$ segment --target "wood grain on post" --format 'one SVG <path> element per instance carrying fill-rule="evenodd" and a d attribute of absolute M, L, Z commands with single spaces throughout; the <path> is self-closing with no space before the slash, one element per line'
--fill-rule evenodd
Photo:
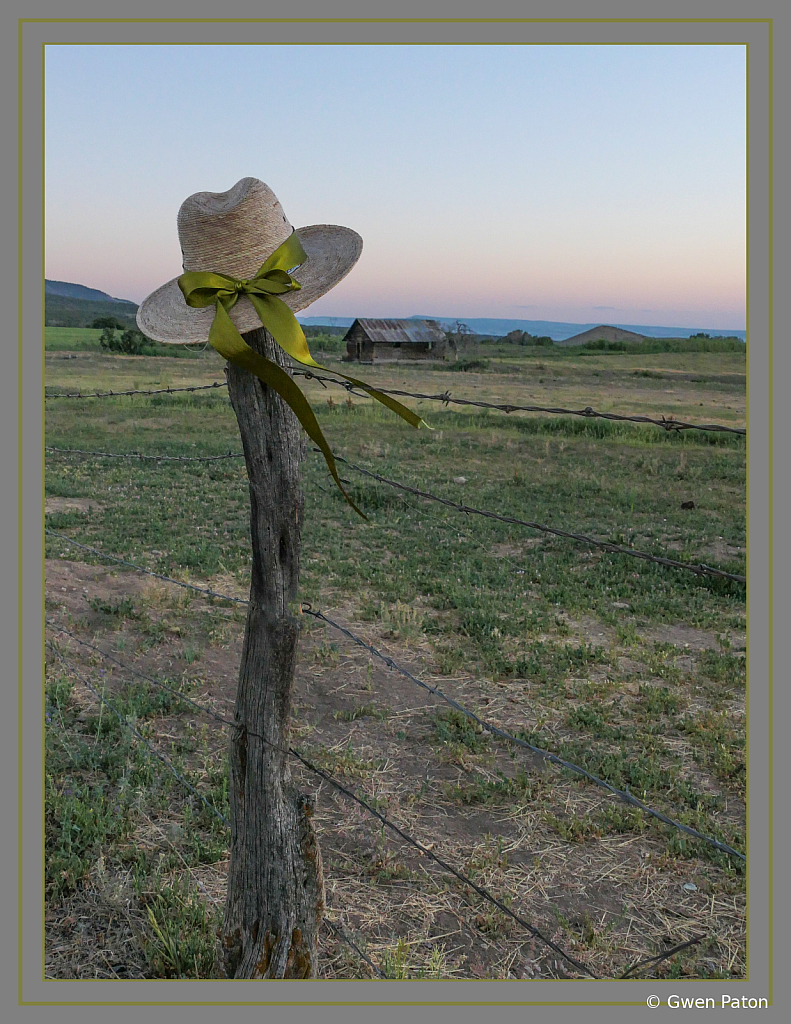
<path fill-rule="evenodd" d="M 222 972 L 229 978 L 303 978 L 315 975 L 319 927 L 324 915 L 324 887 L 321 856 L 312 821 L 313 806 L 292 784 L 287 755 L 291 698 L 300 623 L 289 607 L 297 599 L 304 506 L 300 466 L 304 450 L 303 434 L 296 416 L 277 394 L 247 371 L 228 364 L 226 370 L 230 398 L 239 424 L 249 480 L 251 509 L 252 579 L 235 710 L 236 728 L 230 744 L 230 793 L 231 849 L 226 907 L 220 936 Z M 286 355 L 263 328 L 243 335 L 249 347 L 286 368 Z"/>

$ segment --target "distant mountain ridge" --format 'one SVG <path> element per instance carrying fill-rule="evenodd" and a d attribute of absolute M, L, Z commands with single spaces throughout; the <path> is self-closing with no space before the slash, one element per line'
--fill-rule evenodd
<path fill-rule="evenodd" d="M 78 284 L 45 279 L 45 296 L 50 295 L 82 300 L 119 303 L 124 303 L 137 309 L 137 304 L 129 300 L 114 297 L 103 291 Z"/>
<path fill-rule="evenodd" d="M 459 318 L 477 335 L 504 336 L 513 330 L 525 331 L 535 336 L 549 336 L 555 341 L 562 341 L 602 325 L 601 322 L 579 323 L 538 320 L 497 319 L 492 318 Z M 702 331 L 713 337 L 736 337 L 746 342 L 746 330 L 721 330 L 699 326 L 687 328 L 625 324 L 608 325 L 651 338 L 685 338 Z M 303 325 L 349 327 L 356 317 L 297 317 Z M 435 320 L 445 327 L 453 325 L 457 318 L 423 315 L 414 315 L 406 319 Z"/>
<path fill-rule="evenodd" d="M 134 326 L 134 315 L 138 305 L 129 300 L 112 297 L 106 292 L 79 284 L 45 279 L 45 297 L 49 298 L 46 322 L 63 326 L 84 326 L 92 319 L 107 313 L 115 313 Z M 559 342 L 604 325 L 600 322 L 580 323 L 551 321 L 486 318 L 457 318 L 423 315 L 413 315 L 404 319 L 435 320 L 445 327 L 450 327 L 459 319 L 475 333 L 484 336 L 504 336 L 514 330 L 524 331 L 535 336 L 547 336 Z M 714 337 L 736 337 L 746 342 L 746 331 L 712 329 L 704 326 L 682 327 L 650 326 L 618 323 L 607 325 L 650 338 L 684 338 L 702 332 Z M 349 328 L 357 317 L 298 317 L 299 322 L 306 326 L 329 326 L 339 328 Z M 103 304 L 113 304 L 113 310 Z"/>

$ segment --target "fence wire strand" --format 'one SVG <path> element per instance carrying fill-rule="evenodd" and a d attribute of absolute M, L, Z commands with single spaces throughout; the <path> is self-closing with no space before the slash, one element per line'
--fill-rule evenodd
<path fill-rule="evenodd" d="M 650 969 L 679 952 L 698 943 L 704 939 L 706 935 L 698 935 L 656 956 L 645 959 L 636 963 L 629 968 L 619 978 L 619 980 L 634 979 L 643 975 L 646 971 Z"/>
<path fill-rule="evenodd" d="M 301 605 L 301 612 L 323 621 L 345 635 L 354 643 L 370 652 L 388 667 L 409 679 L 417 685 L 443 700 L 488 731 L 506 741 L 526 749 L 555 764 L 581 775 L 619 798 L 667 824 L 713 846 L 722 852 L 746 862 L 746 856 L 728 845 L 695 830 L 650 807 L 628 792 L 620 790 L 585 769 L 491 724 L 446 695 L 442 691 L 419 679 L 392 659 L 380 652 L 353 633 L 320 612 L 314 611 L 308 602 Z M 141 567 L 78 542 L 72 542 L 91 552 L 165 581 L 213 597 L 249 606 L 249 600 L 228 597 L 208 589 L 185 583 Z M 45 532 L 65 540 L 70 539 L 47 528 Z"/>
<path fill-rule="evenodd" d="M 45 446 L 45 451 L 60 454 L 76 454 L 95 457 L 130 459 L 134 459 L 160 462 L 164 461 L 187 462 L 208 462 L 229 459 L 244 458 L 244 453 L 229 452 L 225 454 L 213 456 L 188 456 L 156 455 L 137 453 L 117 453 L 66 448 L 51 446 Z"/>
<path fill-rule="evenodd" d="M 592 545 L 611 553 L 627 555 L 667 567 L 689 571 L 697 575 L 727 579 L 744 584 L 748 581 L 744 575 L 729 573 L 701 563 L 688 563 L 598 540 L 589 536 L 554 528 L 536 522 L 508 516 L 462 504 L 390 479 L 353 463 L 339 455 L 335 455 L 335 460 L 346 465 L 351 469 L 386 485 L 444 505 L 469 515 L 473 514 L 511 525 L 519 525 L 541 532 Z M 153 461 L 204 462 L 243 457 L 243 453 L 230 452 L 224 455 L 203 457 L 145 455 L 134 453 L 112 453 L 53 447 L 48 446 L 45 450 L 57 453 L 65 453 L 99 457 L 144 459 Z M 313 448 L 314 453 L 320 450 Z"/>
<path fill-rule="evenodd" d="M 182 776 L 167 757 L 159 751 L 131 724 L 127 718 L 123 715 L 83 676 L 74 667 L 70 666 L 58 649 L 51 641 L 47 641 L 47 645 L 68 671 L 72 672 L 99 700 L 108 710 L 112 712 L 125 727 L 157 758 L 163 762 L 176 779 L 204 804 L 210 812 L 217 816 L 226 826 L 230 827 L 228 820 L 186 779 Z"/>
<path fill-rule="evenodd" d="M 556 415 L 563 415 L 656 425 L 663 428 L 666 432 L 690 430 L 698 430 L 712 432 L 724 432 L 746 435 L 746 428 L 739 428 L 718 424 L 695 424 L 677 420 L 663 415 L 659 418 L 640 415 L 625 415 L 613 413 L 598 412 L 589 406 L 578 410 L 565 408 L 505 403 L 490 403 L 485 401 L 453 398 L 450 391 L 436 394 L 426 394 L 378 387 L 377 389 L 385 394 L 444 403 L 446 407 L 450 404 L 496 410 L 508 414 L 519 411 L 528 412 L 538 412 Z M 293 375 L 316 380 L 324 386 L 328 383 L 336 385 L 359 398 L 364 398 L 366 393 L 358 388 L 352 383 L 294 368 Z"/>
<path fill-rule="evenodd" d="M 312 773 L 321 778 L 342 794 L 362 807 L 403 840 L 417 849 L 493 905 L 517 922 L 533 936 L 541 941 L 577 969 L 593 978 L 598 976 L 587 967 L 576 960 L 524 918 L 512 910 L 505 904 L 407 833 L 366 801 L 339 783 L 332 775 L 315 765 L 294 747 L 283 748 L 257 734 L 249 733 L 260 739 L 267 745 L 283 753 L 290 754 Z M 229 821 L 178 772 L 167 757 L 159 752 L 104 696 L 75 669 L 71 667 L 52 641 L 47 641 L 47 645 L 66 668 L 74 674 L 119 720 L 139 740 L 161 761 L 165 764 L 174 776 L 229 828 Z M 348 942 L 378 974 L 383 975 L 353 942 Z M 230 723 L 242 728 L 242 723 Z M 97 648 L 93 648 L 100 653 L 105 653 Z"/>
<path fill-rule="evenodd" d="M 210 384 L 179 387 L 168 387 L 150 390 L 140 389 L 134 389 L 123 391 L 91 392 L 82 393 L 45 392 L 44 399 L 52 398 L 79 399 L 130 396 L 135 395 L 145 395 L 172 394 L 182 392 L 193 392 L 216 389 L 227 387 L 227 382 L 216 381 Z"/>
<path fill-rule="evenodd" d="M 655 425 L 669 432 L 679 432 L 694 430 L 746 435 L 746 428 L 729 426 L 721 424 L 696 424 L 677 420 L 672 417 L 658 417 L 599 412 L 589 406 L 579 409 L 507 403 L 491 403 L 479 400 L 453 398 L 450 391 L 434 394 L 417 393 L 397 389 L 377 388 L 384 394 L 442 403 L 446 407 L 453 405 L 490 409 L 508 414 L 515 412 L 527 412 L 580 417 L 588 419 L 597 418 L 611 421 Z M 228 382 L 215 381 L 211 384 L 146 390 L 136 389 L 121 391 L 64 393 L 60 392 L 45 392 L 45 398 L 61 398 L 78 399 L 166 394 L 201 391 L 226 387 Z M 294 368 L 291 374 L 315 380 L 324 386 L 328 383 L 338 386 L 359 398 L 363 398 L 368 394 L 349 382 Z"/>
<path fill-rule="evenodd" d="M 471 880 L 403 830 L 375 808 L 338 782 L 328 773 L 314 765 L 295 749 L 291 747 L 291 753 L 307 768 L 324 779 L 337 790 L 361 806 L 379 820 L 382 824 L 439 865 L 519 924 L 531 934 L 557 953 L 578 970 L 594 978 L 598 977 L 591 969 L 574 959 L 559 946 L 483 887 Z"/>
<path fill-rule="evenodd" d="M 677 821 L 645 804 L 628 791 L 621 790 L 583 768 L 512 734 L 488 722 L 437 688 L 415 676 L 391 658 L 383 654 L 347 629 L 329 618 L 321 612 L 315 612 L 307 602 L 302 605 L 303 613 L 325 622 L 343 634 L 355 644 L 365 649 L 389 667 L 420 687 L 438 697 L 492 734 L 508 742 L 529 750 L 542 758 L 582 776 L 591 782 L 605 789 L 626 803 L 631 805 L 698 840 L 705 841 L 724 853 L 738 858 L 746 862 L 746 857 L 735 849 L 682 823 Z"/>
<path fill-rule="evenodd" d="M 667 567 L 685 570 L 701 575 L 727 579 L 746 584 L 746 576 L 726 572 L 701 563 L 693 564 L 670 559 L 603 541 L 585 535 L 550 527 L 546 525 L 464 505 L 423 490 L 403 484 L 361 467 L 336 454 L 335 460 L 362 474 L 382 483 L 429 500 L 435 501 L 469 515 L 473 514 L 509 524 L 524 526 L 542 532 L 592 545 L 612 553 L 622 554 L 663 565 Z"/>

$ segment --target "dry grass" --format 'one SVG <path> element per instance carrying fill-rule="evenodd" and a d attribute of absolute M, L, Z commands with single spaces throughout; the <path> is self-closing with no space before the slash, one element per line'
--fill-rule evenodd
<path fill-rule="evenodd" d="M 745 904 L 741 879 L 709 861 L 670 854 L 664 827 L 642 822 L 637 832 L 597 826 L 597 813 L 620 805 L 601 791 L 564 776 L 542 762 L 481 737 L 471 746 L 437 740 L 437 722 L 445 706 L 311 619 L 303 633 L 294 702 L 294 740 L 301 750 L 428 848 L 481 884 L 601 977 L 617 976 L 635 962 L 702 933 L 706 940 L 658 968 L 659 974 L 744 976 Z M 316 822 L 325 863 L 328 914 L 391 977 L 550 978 L 577 974 L 516 924 L 326 784 L 297 764 L 292 768 L 301 788 L 317 793 Z M 127 844 L 145 857 L 156 881 L 140 885 L 102 853 L 78 890 L 47 914 L 47 973 L 49 977 L 150 977 L 153 935 L 146 907 L 153 894 L 176 882 L 190 890 L 216 915 L 224 904 L 227 851 L 208 863 L 197 863 L 187 846 L 179 803 L 156 807 L 142 800 Z M 177 671 L 194 699 L 222 714 L 232 701 L 242 628 L 241 616 L 222 612 L 223 644 L 204 637 L 196 660 L 188 665 L 177 655 L 182 635 L 203 611 L 218 609 L 197 598 L 186 601 L 161 584 L 79 563 L 48 564 L 51 615 L 59 622 L 144 671 Z M 561 728 L 562 714 L 522 682 L 501 684 L 463 674 L 433 675 L 433 648 L 425 636 L 397 638 L 398 611 L 375 625 L 351 620 L 351 604 L 330 614 L 387 654 L 503 728 L 533 727 L 541 718 Z M 222 730 L 211 722 L 200 743 L 201 715 L 190 709 L 166 711 L 153 722 L 147 738 L 165 752 L 185 736 L 191 742 L 180 763 L 194 781 L 211 768 L 221 771 L 226 754 Z M 146 646 L 143 618 L 112 622 L 90 611 L 91 597 L 110 594 L 112 585 L 132 596 L 165 634 L 155 647 Z M 321 974 L 326 977 L 368 977 L 370 970 L 347 944 L 324 928 L 321 938 Z M 60 634 L 59 645 L 94 680 L 103 659 Z M 73 690 L 77 723 L 95 720 L 99 701 L 78 683 Z M 122 691 L 120 671 L 109 685 L 108 698 Z"/>

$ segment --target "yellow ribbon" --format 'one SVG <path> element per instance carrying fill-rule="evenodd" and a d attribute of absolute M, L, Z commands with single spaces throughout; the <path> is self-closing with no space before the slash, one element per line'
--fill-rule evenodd
<path fill-rule="evenodd" d="M 302 288 L 290 272 L 304 262 L 307 257 L 294 231 L 285 242 L 267 259 L 252 279 L 238 279 L 211 272 L 186 272 L 177 280 L 187 305 L 198 308 L 215 305 L 215 314 L 209 333 L 209 342 L 225 359 L 252 373 L 273 389 L 292 409 L 308 435 L 321 450 L 333 478 L 346 500 L 362 517 L 366 518 L 349 496 L 341 484 L 333 454 L 306 398 L 290 376 L 282 368 L 247 345 L 227 313 L 244 293 L 250 299 L 263 325 L 285 352 L 302 364 L 326 370 L 312 358 L 302 329 L 293 312 L 278 296 Z M 343 374 L 337 374 L 392 410 L 416 428 L 425 421 L 399 402 L 359 380 Z"/>

